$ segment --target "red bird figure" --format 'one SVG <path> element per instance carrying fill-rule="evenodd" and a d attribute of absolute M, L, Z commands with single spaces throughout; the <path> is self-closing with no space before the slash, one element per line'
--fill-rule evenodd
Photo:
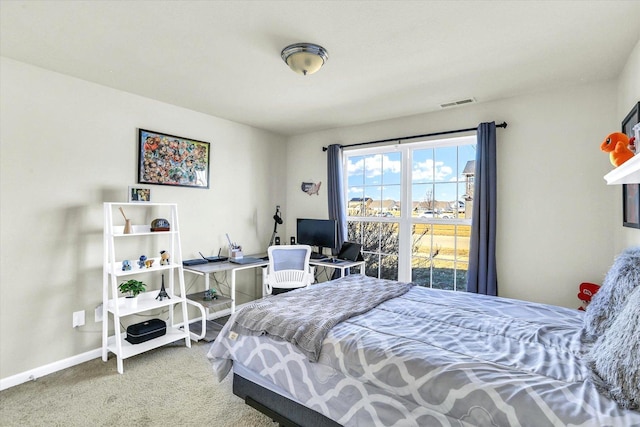
<path fill-rule="evenodd" d="M 602 151 L 610 153 L 610 161 L 616 168 L 634 156 L 634 152 L 629 149 L 628 146 L 633 145 L 636 137 L 629 138 L 623 133 L 620 132 L 610 133 L 602 143 L 600 147 Z"/>

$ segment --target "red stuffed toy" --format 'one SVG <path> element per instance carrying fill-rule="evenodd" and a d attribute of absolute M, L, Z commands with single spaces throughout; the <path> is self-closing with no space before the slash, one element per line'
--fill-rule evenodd
<path fill-rule="evenodd" d="M 591 283 L 585 282 L 580 284 L 579 288 L 580 292 L 576 295 L 582 302 L 582 306 L 577 309 L 584 311 L 591 301 L 592 297 L 596 294 L 600 287 L 599 285 Z"/>

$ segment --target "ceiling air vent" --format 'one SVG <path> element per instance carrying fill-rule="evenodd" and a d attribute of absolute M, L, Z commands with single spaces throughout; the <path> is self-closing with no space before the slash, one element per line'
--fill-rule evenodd
<path fill-rule="evenodd" d="M 440 104 L 440 107 L 444 109 L 445 108 L 449 108 L 453 107 L 467 104 L 474 103 L 476 102 L 475 98 L 466 98 L 468 99 L 464 99 L 456 101 Z"/>

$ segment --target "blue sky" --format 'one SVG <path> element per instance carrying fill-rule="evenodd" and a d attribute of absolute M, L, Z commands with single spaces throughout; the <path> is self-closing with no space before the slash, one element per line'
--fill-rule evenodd
<path fill-rule="evenodd" d="M 413 150 L 413 158 L 411 167 L 412 201 L 425 201 L 432 198 L 438 201 L 452 201 L 461 199 L 465 191 L 465 180 L 461 174 L 468 160 L 475 160 L 475 145 L 454 146 L 420 149 Z M 375 154 L 349 157 L 345 171 L 348 187 L 348 199 L 359 197 L 368 197 L 375 200 L 384 199 L 391 199 L 400 201 L 401 181 L 401 151 L 391 151 L 383 154 Z"/>

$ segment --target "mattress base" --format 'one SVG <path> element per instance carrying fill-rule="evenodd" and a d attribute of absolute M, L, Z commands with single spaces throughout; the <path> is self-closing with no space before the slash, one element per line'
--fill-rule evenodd
<path fill-rule="evenodd" d="M 305 427 L 339 427 L 339 424 L 323 415 L 286 397 L 259 385 L 241 376 L 234 372 L 233 377 L 233 393 L 244 400 L 246 404 L 261 412 L 280 424 L 281 426 L 290 427 L 304 426 Z"/>

